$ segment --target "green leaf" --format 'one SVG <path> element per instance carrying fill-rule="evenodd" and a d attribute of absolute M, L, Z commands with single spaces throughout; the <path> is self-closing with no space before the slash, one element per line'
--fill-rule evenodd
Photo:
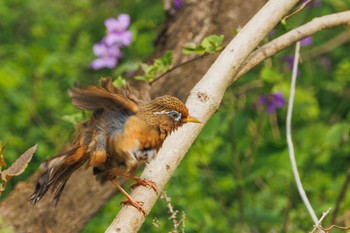
<path fill-rule="evenodd" d="M 283 29 L 288 30 L 288 28 L 287 24 L 286 19 L 282 19 L 280 22 L 283 28 Z"/>
<path fill-rule="evenodd" d="M 173 51 L 167 51 L 164 55 L 164 56 L 155 60 L 154 65 L 154 66 L 156 73 L 162 73 L 167 71 L 170 67 L 173 61 Z"/>
<path fill-rule="evenodd" d="M 118 88 L 119 88 L 126 85 L 127 83 L 127 81 L 122 76 L 118 76 L 117 79 L 116 78 L 113 82 L 113 85 L 117 87 Z"/>
<path fill-rule="evenodd" d="M 205 49 L 201 46 L 197 46 L 193 43 L 188 43 L 184 45 L 183 48 L 182 52 L 185 54 L 201 54 L 205 53 Z"/>
<path fill-rule="evenodd" d="M 221 50 L 222 46 L 221 46 L 223 42 L 224 38 L 224 35 L 211 35 L 203 39 L 202 43 L 201 41 L 201 45 L 205 50 L 205 52 L 210 53 L 214 53 L 220 50 Z"/>
<path fill-rule="evenodd" d="M 146 77 L 142 75 L 139 75 L 135 77 L 136 80 L 145 81 L 146 81 Z"/>
<path fill-rule="evenodd" d="M 224 35 L 217 35 L 213 34 L 215 35 L 208 35 L 210 36 L 204 38 L 199 46 L 193 43 L 188 43 L 184 45 L 183 52 L 185 54 L 193 54 L 214 53 L 220 51 L 222 48 L 222 44 L 224 39 Z"/>
<path fill-rule="evenodd" d="M 145 75 L 140 75 L 135 77 L 136 80 L 141 80 L 149 82 L 153 81 L 156 77 L 157 76 L 169 70 L 171 65 L 173 61 L 173 51 L 167 51 L 164 55 L 164 56 L 154 60 L 154 62 L 152 65 L 148 65 L 144 63 L 141 63 L 141 69 L 143 70 L 144 74 Z"/>
<path fill-rule="evenodd" d="M 145 73 L 149 73 L 149 68 L 150 66 L 145 63 L 141 63 L 140 68 L 141 66 L 142 71 Z"/>
<path fill-rule="evenodd" d="M 149 82 L 151 82 L 157 77 L 153 75 L 139 75 L 134 78 L 137 80 L 139 80 Z"/>

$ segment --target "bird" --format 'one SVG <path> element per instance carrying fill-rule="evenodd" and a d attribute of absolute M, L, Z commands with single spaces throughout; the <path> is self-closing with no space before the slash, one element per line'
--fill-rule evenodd
<path fill-rule="evenodd" d="M 72 100 L 72 104 L 79 109 L 93 112 L 88 119 L 76 125 L 74 139 L 66 149 L 45 161 L 42 165 L 43 172 L 38 179 L 34 191 L 30 197 L 30 203 L 34 205 L 51 189 L 53 193 L 53 201 L 56 206 L 66 184 L 73 173 L 85 164 L 92 168 L 93 174 L 101 182 L 110 181 L 128 198 L 122 203 L 131 205 L 146 215 L 142 207 L 142 202 L 136 201 L 126 192 L 116 180 L 120 176 L 137 182 L 132 187 L 140 185 L 148 186 L 157 192 L 156 187 L 152 181 L 147 181 L 135 176 L 138 167 L 144 163 L 148 163 L 155 158 L 166 137 L 185 123 L 202 123 L 196 118 L 191 116 L 185 104 L 177 98 L 169 95 L 160 96 L 152 100 L 148 97 L 141 101 L 130 88 L 117 89 L 114 85 L 111 78 L 101 78 L 98 85 L 83 86 L 76 86 L 67 92 Z"/>

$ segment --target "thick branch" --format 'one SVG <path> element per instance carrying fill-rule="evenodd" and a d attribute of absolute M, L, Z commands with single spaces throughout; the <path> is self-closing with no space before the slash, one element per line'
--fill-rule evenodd
<path fill-rule="evenodd" d="M 243 75 L 249 71 L 261 62 L 293 44 L 298 41 L 308 36 L 310 36 L 322 30 L 342 25 L 350 25 L 350 11 L 344 11 L 346 12 L 337 13 L 313 19 L 312 21 L 292 30 L 285 34 L 279 37 L 264 45 L 255 51 L 251 54 L 249 56 L 236 76 L 233 78 L 232 82 L 236 81 Z"/>
<path fill-rule="evenodd" d="M 99 185 L 92 176 L 92 171 L 84 166 L 71 177 L 66 186 L 57 208 L 52 208 L 50 192 L 35 206 L 28 205 L 28 198 L 33 191 L 38 172 L 30 178 L 22 182 L 18 182 L 14 190 L 0 202 L 0 229 L 8 229 L 13 228 L 15 232 L 45 232 L 49 230 L 53 232 L 78 232 L 93 215 L 100 211 L 104 204 L 115 194 L 116 190 L 111 184 Z M 231 29 L 241 27 L 265 4 L 266 0 L 255 0 L 251 1 L 239 0 L 222 0 L 218 1 L 206 0 L 191 0 L 191 1 L 165 21 L 156 43 L 155 53 L 144 62 L 150 63 L 156 58 L 161 56 L 166 50 L 174 50 L 174 64 L 183 63 L 192 57 L 182 54 L 182 45 L 188 42 L 198 43 L 206 36 L 212 34 L 224 34 L 227 39 L 232 35 Z M 200 60 L 175 70 L 171 74 L 152 85 L 151 92 L 152 97 L 168 94 L 173 95 L 183 100 L 187 98 L 191 89 L 195 85 L 215 59 L 215 56 L 208 56 Z M 147 90 L 136 86 L 141 93 Z M 114 207 L 119 211 L 119 204 Z"/>
<path fill-rule="evenodd" d="M 218 108 L 226 89 L 229 85 L 233 76 L 237 73 L 242 64 L 249 54 L 267 35 L 279 21 L 298 0 L 281 1 L 277 0 L 270 0 L 247 24 L 233 40 L 229 44 L 220 55 L 201 80 L 192 90 L 186 104 L 190 110 L 191 114 L 206 122 Z M 154 181 L 160 191 L 162 190 L 172 175 L 184 156 L 204 125 L 196 125 L 186 125 L 170 136 L 165 142 L 157 158 L 146 167 L 142 174 L 142 178 Z M 130 206 L 124 206 L 106 232 L 136 232 L 141 226 L 145 219 L 142 213 Z M 158 196 L 155 192 L 144 187 L 138 187 L 132 193 L 132 197 L 136 200 L 144 201 L 144 208 L 148 214 L 156 201 Z"/>

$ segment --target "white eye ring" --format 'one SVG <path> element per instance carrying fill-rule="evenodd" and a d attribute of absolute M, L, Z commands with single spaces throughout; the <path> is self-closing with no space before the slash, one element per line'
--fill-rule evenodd
<path fill-rule="evenodd" d="M 178 122 L 178 120 L 179 122 L 182 116 L 180 112 L 174 111 L 162 111 L 160 112 L 155 112 L 152 114 L 158 115 L 162 114 L 166 114 L 170 116 L 173 120 Z"/>
<path fill-rule="evenodd" d="M 176 111 L 171 111 L 167 113 L 174 121 L 179 121 L 181 118 L 181 113 L 180 113 Z"/>

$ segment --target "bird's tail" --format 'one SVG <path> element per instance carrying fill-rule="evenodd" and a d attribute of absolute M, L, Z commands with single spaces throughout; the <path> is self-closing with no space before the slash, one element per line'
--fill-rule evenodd
<path fill-rule="evenodd" d="M 85 154 L 85 148 L 80 146 L 72 149 L 64 153 L 57 155 L 43 164 L 44 167 L 43 172 L 39 177 L 36 185 L 35 190 L 30 197 L 30 203 L 34 205 L 36 203 L 45 195 L 47 191 L 51 188 L 53 195 L 53 201 L 55 205 L 58 203 L 59 199 L 64 188 L 66 183 L 74 171 L 75 171 L 83 165 L 88 160 L 88 156 L 84 156 Z"/>

